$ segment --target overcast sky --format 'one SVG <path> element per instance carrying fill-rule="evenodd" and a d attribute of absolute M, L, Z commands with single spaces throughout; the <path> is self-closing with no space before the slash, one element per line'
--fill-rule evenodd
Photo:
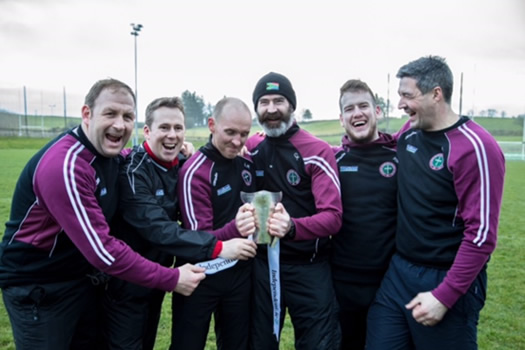
<path fill-rule="evenodd" d="M 188 0 L 184 1 L 138 0 L 0 0 L 0 88 L 28 88 L 61 92 L 64 85 L 68 93 L 83 97 L 95 80 L 110 77 L 122 80 L 134 88 L 134 43 L 130 23 L 141 23 L 144 27 L 138 38 L 138 88 L 140 121 L 147 103 L 156 97 L 179 95 L 185 90 L 195 91 L 213 105 L 224 95 L 240 97 L 252 108 L 251 94 L 257 80 L 269 71 L 279 72 L 289 77 L 296 91 L 298 102 L 297 111 L 307 108 L 312 111 L 314 119 L 333 119 L 338 117 L 338 89 L 347 79 L 359 78 L 367 82 L 375 92 L 397 106 L 397 70 L 401 65 L 425 55 L 439 55 L 446 58 L 455 76 L 453 107 L 459 113 L 460 76 L 463 72 L 463 114 L 472 108 L 476 113 L 492 108 L 510 115 L 525 114 L 525 0 L 446 0 L 434 1 L 412 0 L 381 1 L 327 0 L 320 1 L 270 0 Z M 72 99 L 68 107 L 79 113 L 81 100 Z M 61 101 L 41 103 L 43 110 L 53 103 L 60 105 Z M 386 81 L 390 73 L 390 86 Z"/>

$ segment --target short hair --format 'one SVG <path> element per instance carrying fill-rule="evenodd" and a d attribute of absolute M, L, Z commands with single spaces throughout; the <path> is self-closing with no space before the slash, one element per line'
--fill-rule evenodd
<path fill-rule="evenodd" d="M 347 81 L 346 81 L 340 89 L 340 95 L 339 100 L 340 110 L 342 111 L 343 107 L 341 103 L 341 100 L 343 96 L 346 92 L 365 92 L 369 93 L 372 99 L 374 108 L 377 104 L 376 100 L 375 95 L 369 86 L 364 82 L 358 79 L 352 79 Z"/>
<path fill-rule="evenodd" d="M 111 78 L 99 80 L 91 87 L 88 93 L 85 97 L 84 104 L 88 106 L 91 109 L 93 109 L 95 105 L 95 101 L 104 89 L 110 89 L 114 91 L 121 89 L 125 90 L 132 96 L 134 104 L 136 104 L 136 98 L 134 93 L 132 89 L 126 84 L 118 80 Z"/>
<path fill-rule="evenodd" d="M 231 105 L 232 105 L 237 108 L 245 109 L 248 114 L 249 114 L 251 119 L 251 112 L 247 105 L 241 100 L 241 99 L 233 97 L 225 97 L 220 100 L 216 104 L 212 114 L 212 117 L 217 120 L 222 116 L 223 111 L 226 106 Z"/>
<path fill-rule="evenodd" d="M 180 97 L 162 97 L 154 100 L 147 106 L 146 111 L 146 118 L 145 123 L 150 129 L 153 123 L 154 119 L 153 115 L 154 111 L 162 107 L 172 108 L 176 108 L 180 110 L 184 116 L 185 115 L 183 102 Z"/>
<path fill-rule="evenodd" d="M 437 56 L 426 56 L 410 62 L 399 69 L 397 73 L 396 77 L 400 79 L 406 77 L 412 78 L 416 80 L 416 85 L 420 91 L 424 94 L 439 86 L 443 92 L 443 95 L 446 103 L 450 105 L 453 88 L 453 75 L 444 58 Z"/>

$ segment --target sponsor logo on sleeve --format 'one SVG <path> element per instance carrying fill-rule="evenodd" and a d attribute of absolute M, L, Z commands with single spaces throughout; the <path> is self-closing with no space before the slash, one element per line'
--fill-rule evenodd
<path fill-rule="evenodd" d="M 411 153 L 415 153 L 417 152 L 418 148 L 412 145 L 408 144 L 407 143 L 406 150 Z"/>
<path fill-rule="evenodd" d="M 230 191 L 231 191 L 231 186 L 228 184 L 219 189 L 217 191 L 218 196 L 220 196 Z"/>
<path fill-rule="evenodd" d="M 358 172 L 359 168 L 358 166 L 340 166 L 340 172 Z"/>

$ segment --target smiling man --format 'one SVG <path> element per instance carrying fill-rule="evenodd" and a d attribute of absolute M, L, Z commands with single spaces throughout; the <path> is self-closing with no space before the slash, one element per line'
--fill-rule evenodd
<path fill-rule="evenodd" d="M 82 123 L 49 143 L 32 157 L 20 175 L 13 198 L 11 212 L 0 248 L 0 285 L 4 302 L 10 318 L 16 349 L 92 349 L 97 347 L 92 342 L 97 326 L 96 322 L 87 323 L 88 318 L 97 307 L 95 283 L 100 281 L 87 277 L 97 270 L 146 287 L 169 291 L 191 292 L 204 276 L 203 269 L 186 266 L 176 269 L 167 268 L 147 260 L 109 234 L 109 223 L 117 210 L 118 192 L 119 153 L 129 139 L 134 123 L 135 96 L 129 86 L 117 80 L 107 79 L 96 82 L 87 94 L 82 110 Z"/>
<path fill-rule="evenodd" d="M 332 254 L 331 258 L 334 287 L 340 308 L 339 317 L 342 333 L 341 349 L 354 350 L 363 350 L 365 345 L 367 313 L 394 251 L 394 237 L 396 225 L 397 202 L 397 176 L 398 162 L 396 156 L 396 140 L 390 135 L 379 131 L 377 125 L 381 110 L 375 99 L 374 94 L 367 84 L 359 80 L 348 80 L 340 89 L 340 122 L 345 131 L 341 145 L 335 149 L 341 187 L 343 210 L 343 224 L 339 233 L 333 237 Z"/>
<path fill-rule="evenodd" d="M 253 164 L 243 157 L 238 156 L 248 137 L 252 122 L 250 109 L 240 99 L 227 97 L 220 100 L 215 107 L 213 114 L 208 120 L 210 135 L 208 143 L 201 147 L 184 165 L 181 170 L 181 180 L 178 184 L 178 191 L 181 202 L 182 220 L 184 227 L 220 233 L 221 229 L 235 224 L 235 215 L 242 204 L 240 192 L 255 192 L 255 176 Z M 209 274 L 196 291 L 189 297 L 173 295 L 173 324 L 171 349 L 192 350 L 201 350 L 205 348 L 212 313 L 215 313 L 215 328 L 218 349 L 248 349 L 248 345 L 251 318 L 250 305 L 251 275 L 252 261 L 236 261 L 212 260 L 204 264 L 218 266 L 213 274 Z"/>
<path fill-rule="evenodd" d="M 451 107 L 453 75 L 444 59 L 437 56 L 422 57 L 403 66 L 398 71 L 400 100 L 398 105 L 409 117 L 410 129 L 401 131 L 398 141 L 397 154 L 400 164 L 398 175 L 398 210 L 396 236 L 396 250 L 374 302 L 369 311 L 367 333 L 367 350 L 423 349 L 427 350 L 458 349 L 477 350 L 477 323 L 485 300 L 487 283 L 487 264 L 496 245 L 505 169 L 503 154 L 495 139 L 477 123 L 455 113 Z"/>
<path fill-rule="evenodd" d="M 266 135 L 255 134 L 246 142 L 255 166 L 258 189 L 282 193 L 282 203 L 277 204 L 268 224 L 270 235 L 280 238 L 278 259 L 280 275 L 277 271 L 277 259 L 272 258 L 276 248 L 269 249 L 267 245 L 259 245 L 254 263 L 252 349 L 270 350 L 279 348 L 279 338 L 287 309 L 294 325 L 296 349 L 332 349 L 338 342 L 335 315 L 335 295 L 333 290 L 329 260 L 330 236 L 337 233 L 341 226 L 342 213 L 339 182 L 334 154 L 330 146 L 299 127 L 293 116 L 296 105 L 296 94 L 289 79 L 278 73 L 271 72 L 261 78 L 257 83 L 253 92 L 253 100 L 259 123 Z M 274 277 L 270 282 L 270 268 Z"/>

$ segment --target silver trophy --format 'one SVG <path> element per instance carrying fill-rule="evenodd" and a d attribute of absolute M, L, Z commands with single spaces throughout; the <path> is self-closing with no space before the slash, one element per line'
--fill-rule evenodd
<path fill-rule="evenodd" d="M 244 203 L 249 203 L 254 206 L 257 226 L 255 233 L 253 235 L 254 242 L 258 244 L 274 244 L 275 240 L 269 234 L 267 225 L 268 219 L 273 212 L 277 203 L 281 201 L 282 197 L 282 192 L 271 192 L 264 190 L 250 193 L 240 191 L 241 199 Z"/>

